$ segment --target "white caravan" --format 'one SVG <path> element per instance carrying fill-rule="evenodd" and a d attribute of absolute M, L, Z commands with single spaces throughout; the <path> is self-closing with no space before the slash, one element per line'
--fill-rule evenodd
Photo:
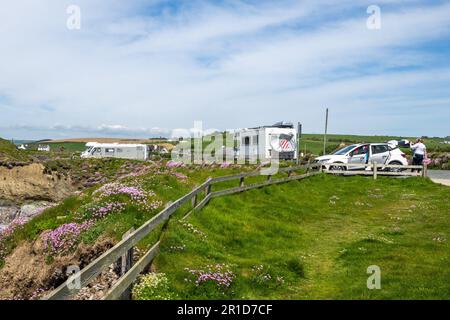
<path fill-rule="evenodd" d="M 264 126 L 253 128 L 239 130 L 235 132 L 234 138 L 237 142 L 237 149 L 236 156 L 238 159 L 251 160 L 255 161 L 257 159 L 261 161 L 264 161 L 272 159 L 289 160 L 297 159 L 297 132 L 293 125 L 289 123 L 284 123 L 280 122 L 270 126 Z"/>
<path fill-rule="evenodd" d="M 128 144 L 108 143 L 104 143 L 88 142 L 86 145 L 87 148 L 81 155 L 82 158 L 116 158 L 138 160 L 147 160 L 148 156 L 148 150 L 147 145 L 141 144 Z"/>

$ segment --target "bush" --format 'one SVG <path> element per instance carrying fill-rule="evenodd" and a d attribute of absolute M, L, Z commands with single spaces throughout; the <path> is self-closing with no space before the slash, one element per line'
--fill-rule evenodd
<path fill-rule="evenodd" d="M 138 284 L 133 287 L 132 293 L 135 300 L 170 300 L 175 298 L 175 294 L 171 291 L 168 279 L 164 273 L 151 273 L 141 277 Z"/>

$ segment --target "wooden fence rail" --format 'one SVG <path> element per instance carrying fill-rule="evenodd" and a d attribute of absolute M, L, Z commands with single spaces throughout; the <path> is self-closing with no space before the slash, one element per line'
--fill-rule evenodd
<path fill-rule="evenodd" d="M 205 189 L 210 183 L 210 178 L 205 183 L 195 188 L 189 193 L 172 203 L 155 216 L 149 220 L 136 230 L 123 239 L 117 244 L 92 262 L 77 274 L 80 286 L 72 286 L 73 279 L 71 279 L 62 284 L 47 296 L 43 299 L 60 300 L 68 299 L 80 291 L 79 290 L 87 285 L 107 267 L 116 261 L 120 257 L 133 247 L 142 239 L 161 224 L 167 220 L 177 209 L 187 202 L 191 200 L 193 196 Z"/>
<path fill-rule="evenodd" d="M 169 219 L 172 214 L 184 204 L 191 201 L 192 209 L 181 219 L 186 219 L 190 214 L 201 209 L 213 198 L 245 191 L 266 186 L 302 179 L 321 173 L 323 169 L 320 163 L 311 164 L 289 167 L 279 169 L 277 173 L 287 174 L 287 177 L 275 179 L 272 175 L 268 175 L 266 181 L 245 185 L 245 179 L 261 175 L 259 170 L 251 172 L 221 177 L 211 178 L 174 202 L 170 204 L 136 230 L 128 234 L 118 243 L 89 264 L 76 275 L 81 286 L 73 287 L 73 276 L 42 299 L 55 300 L 62 300 L 69 299 L 78 293 L 81 288 L 86 286 L 91 282 L 104 270 L 128 252 L 141 240 L 163 223 Z M 104 300 L 120 299 L 124 292 L 129 289 L 132 284 L 143 270 L 148 267 L 159 250 L 160 241 L 150 248 L 145 255 L 122 276 L 105 295 Z M 342 167 L 346 170 L 324 170 L 328 173 L 360 174 L 378 175 L 411 175 L 410 172 L 386 172 L 377 170 L 395 166 L 385 166 L 370 164 L 365 166 L 372 168 L 372 171 L 352 171 L 347 169 L 357 165 L 341 164 L 336 164 L 335 167 Z M 212 186 L 219 183 L 234 180 L 239 180 L 239 186 L 225 190 L 212 191 Z M 426 168 L 415 166 L 401 166 L 402 168 L 415 169 L 420 169 L 424 172 Z M 306 173 L 292 175 L 298 170 L 306 170 Z M 206 193 L 201 201 L 198 200 L 202 192 Z"/>

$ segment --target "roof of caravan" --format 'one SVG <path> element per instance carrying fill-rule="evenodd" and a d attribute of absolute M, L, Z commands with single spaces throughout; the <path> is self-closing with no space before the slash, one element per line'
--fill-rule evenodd
<path fill-rule="evenodd" d="M 267 125 L 269 126 L 264 126 L 249 128 L 244 128 L 236 131 L 240 132 L 238 131 L 254 130 L 271 128 L 274 129 L 294 129 L 293 125 Z"/>
<path fill-rule="evenodd" d="M 93 142 L 89 142 L 85 144 L 88 147 L 96 147 L 115 148 L 119 147 L 121 148 L 146 147 L 146 145 L 144 144 L 128 144 L 110 143 L 101 143 Z"/>

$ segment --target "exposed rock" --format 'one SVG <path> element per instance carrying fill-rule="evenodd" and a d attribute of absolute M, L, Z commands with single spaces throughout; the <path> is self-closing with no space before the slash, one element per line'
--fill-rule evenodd
<path fill-rule="evenodd" d="M 4 206 L 0 205 L 0 225 L 4 225 L 5 226 L 11 222 L 18 214 L 20 212 L 20 208 L 16 206 Z"/>
<path fill-rule="evenodd" d="M 15 168 L 11 169 L 4 167 L 0 167 L 0 192 L 1 198 L 12 201 L 16 203 L 22 203 L 28 200 L 40 200 L 56 202 L 61 200 L 70 195 L 74 190 L 70 179 L 64 179 L 58 178 L 56 174 L 44 174 L 44 165 L 36 163 Z"/>

